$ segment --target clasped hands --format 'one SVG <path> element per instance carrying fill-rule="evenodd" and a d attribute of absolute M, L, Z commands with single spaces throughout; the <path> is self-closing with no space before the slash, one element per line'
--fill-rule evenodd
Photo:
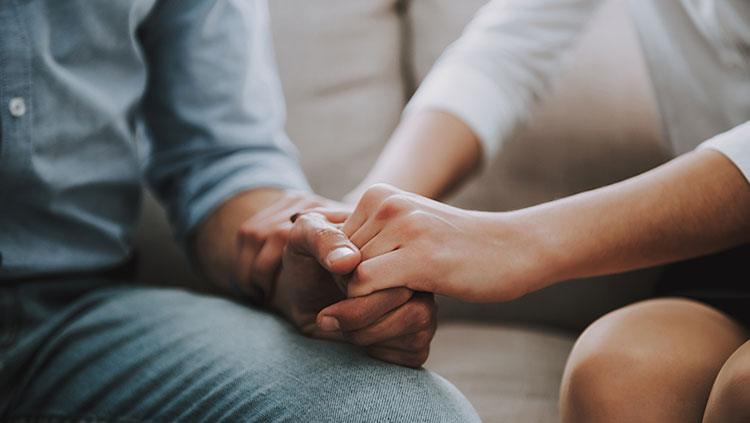
<path fill-rule="evenodd" d="M 435 332 L 437 307 L 433 293 L 445 294 L 471 301 L 509 300 L 523 294 L 523 287 L 509 278 L 497 286 L 499 263 L 519 262 L 502 240 L 511 238 L 513 225 L 498 225 L 496 215 L 459 209 L 384 185 L 375 185 L 365 193 L 353 212 L 343 211 L 341 205 L 300 194 L 291 194 L 246 222 L 239 231 L 238 281 L 248 293 L 262 292 L 266 304 L 292 322 L 304 333 L 314 337 L 344 341 L 366 347 L 368 354 L 376 358 L 411 367 L 421 366 L 428 358 L 430 342 Z"/>
<path fill-rule="evenodd" d="M 243 224 L 238 233 L 238 253 L 235 266 L 235 285 L 247 295 L 263 302 L 265 306 L 279 313 L 309 336 L 348 342 L 365 347 L 369 355 L 382 360 L 410 367 L 420 367 L 429 355 L 429 345 L 435 331 L 437 306 L 432 293 L 418 292 L 402 287 L 380 290 L 364 296 L 347 297 L 347 286 L 361 260 L 360 251 L 341 230 L 342 224 L 351 212 L 342 211 L 342 205 L 302 193 L 287 193 L 284 197 L 255 215 Z M 289 217 L 307 209 L 292 223 Z M 325 215 L 312 211 L 325 211 Z"/>

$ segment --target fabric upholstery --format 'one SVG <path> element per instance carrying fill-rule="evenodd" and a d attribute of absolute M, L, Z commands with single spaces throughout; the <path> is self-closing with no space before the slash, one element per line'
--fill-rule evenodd
<path fill-rule="evenodd" d="M 518 326 L 457 323 L 450 323 L 440 326 L 432 344 L 432 352 L 426 367 L 448 379 L 469 398 L 484 423 L 503 423 L 508 422 L 531 423 L 553 423 L 557 421 L 558 399 L 558 389 L 566 359 L 576 337 L 567 333 Z"/>
<path fill-rule="evenodd" d="M 315 191 L 322 195 L 337 199 L 354 187 L 367 172 L 398 122 L 405 101 L 402 76 L 400 23 L 396 0 L 349 1 L 345 0 L 324 0 L 312 2 L 301 0 L 274 0 L 270 2 L 277 58 L 288 109 L 287 133 L 300 150 L 302 166 Z"/>

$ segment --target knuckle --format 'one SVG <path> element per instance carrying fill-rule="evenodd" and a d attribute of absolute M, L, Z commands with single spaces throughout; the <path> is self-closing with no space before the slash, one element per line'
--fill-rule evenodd
<path fill-rule="evenodd" d="M 247 224 L 242 226 L 239 230 L 239 236 L 245 240 L 253 243 L 257 243 L 262 241 L 263 237 L 261 231 L 261 229 L 254 225 Z"/>
<path fill-rule="evenodd" d="M 379 183 L 371 186 L 363 193 L 360 200 L 360 204 L 366 206 L 371 207 L 380 203 L 386 196 L 390 194 L 390 186 L 386 184 Z"/>
<path fill-rule="evenodd" d="M 299 226 L 301 232 L 309 234 L 315 241 L 328 241 L 333 238 L 338 239 L 345 236 L 345 235 L 326 219 L 325 216 L 319 213 L 307 213 L 300 216 L 295 223 L 295 226 Z"/>
<path fill-rule="evenodd" d="M 296 230 L 302 237 L 308 233 L 316 234 L 319 231 L 325 226 L 320 224 L 324 218 L 318 213 L 307 213 L 299 215 L 292 226 L 292 230 Z"/>
<path fill-rule="evenodd" d="M 413 323 L 415 327 L 420 328 L 425 328 L 429 327 L 432 323 L 433 319 L 433 312 L 431 308 L 425 303 L 420 302 L 413 305 L 412 318 Z"/>
<path fill-rule="evenodd" d="M 254 226 L 253 224 L 249 222 L 244 222 L 240 227 L 238 231 L 239 235 L 248 235 L 254 231 Z"/>
<path fill-rule="evenodd" d="M 363 198 L 374 198 L 379 199 L 383 197 L 401 191 L 391 185 L 384 183 L 376 183 L 371 186 L 367 189 L 363 195 Z"/>
<path fill-rule="evenodd" d="M 366 261 L 359 264 L 355 269 L 352 276 L 354 281 L 359 284 L 365 285 L 372 282 L 372 278 L 370 272 L 370 265 Z"/>
<path fill-rule="evenodd" d="M 400 194 L 395 194 L 389 196 L 382 201 L 375 218 L 386 220 L 398 215 L 410 212 L 413 207 L 413 203 L 406 195 Z"/>
<path fill-rule="evenodd" d="M 314 219 L 315 213 L 306 213 L 298 216 L 294 224 L 294 226 L 304 227 L 312 225 L 314 223 Z"/>
<path fill-rule="evenodd" d="M 322 226 L 315 229 L 313 236 L 318 240 L 322 242 L 327 242 L 339 240 L 343 236 L 338 230 L 331 226 Z"/>

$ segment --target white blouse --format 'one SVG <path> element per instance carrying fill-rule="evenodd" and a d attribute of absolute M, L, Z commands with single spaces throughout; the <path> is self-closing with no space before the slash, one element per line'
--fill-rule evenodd
<path fill-rule="evenodd" d="M 692 150 L 703 141 L 714 137 L 702 146 L 719 150 L 731 159 L 750 181 L 750 41 L 750 0 L 631 0 L 630 11 L 638 31 L 658 104 L 665 136 L 679 154 Z M 602 0 L 493 0 L 481 9 L 459 39 L 448 48 L 430 72 L 407 107 L 406 114 L 423 108 L 444 110 L 463 120 L 478 136 L 483 146 L 485 158 L 493 157 L 520 121 L 528 117 L 533 107 L 549 90 L 551 83 L 561 70 L 562 64 Z"/>

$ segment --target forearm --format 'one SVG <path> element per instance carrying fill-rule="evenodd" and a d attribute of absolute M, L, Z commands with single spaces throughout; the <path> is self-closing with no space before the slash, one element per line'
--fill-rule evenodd
<path fill-rule="evenodd" d="M 425 110 L 410 116 L 399 126 L 371 171 L 358 187 L 345 197 L 345 202 L 355 204 L 368 187 L 377 183 L 386 183 L 408 191 L 432 198 L 438 198 L 460 183 L 477 168 L 481 153 L 478 139 L 467 125 L 449 113 L 439 111 Z"/>
<path fill-rule="evenodd" d="M 620 183 L 560 200 L 510 213 L 507 217 L 516 222 L 528 233 L 522 248 L 527 249 L 537 266 L 532 272 L 535 285 L 527 288 L 534 290 L 558 281 L 624 271 L 701 256 L 750 242 L 750 186 L 742 174 L 728 158 L 715 151 L 703 150 L 687 154 L 647 173 Z"/>
<path fill-rule="evenodd" d="M 491 1 L 480 10 L 459 39 L 444 53 L 425 79 L 407 107 L 412 113 L 399 127 L 373 169 L 361 184 L 344 199 L 349 203 L 356 203 L 366 189 L 376 183 L 384 183 L 431 198 L 439 198 L 463 181 L 478 165 L 480 153 L 491 157 L 502 141 L 510 136 L 520 121 L 528 117 L 538 100 L 545 96 L 562 67 L 563 59 L 574 44 L 600 0 L 531 0 L 516 2 L 499 1 Z M 480 151 L 480 138 L 486 151 Z"/>

